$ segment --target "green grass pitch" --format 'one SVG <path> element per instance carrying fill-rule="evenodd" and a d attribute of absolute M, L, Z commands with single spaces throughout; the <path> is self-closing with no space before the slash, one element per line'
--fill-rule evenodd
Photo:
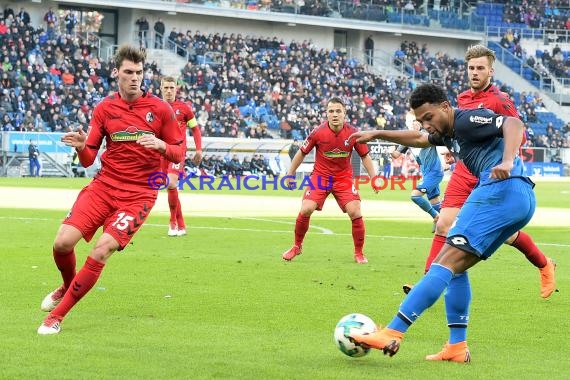
<path fill-rule="evenodd" d="M 311 228 L 304 243 L 304 253 L 288 264 L 279 255 L 291 245 L 294 216 L 257 219 L 193 217 L 187 204 L 188 237 L 167 238 L 167 216 L 154 213 L 124 252 L 114 254 L 95 287 L 68 315 L 58 336 L 39 336 L 35 333 L 45 314 L 38 309 L 42 298 L 61 281 L 50 254 L 53 238 L 66 210 L 0 209 L 1 270 L 0 275 L 0 338 L 0 379 L 348 379 L 371 378 L 402 379 L 567 379 L 568 375 L 570 301 L 565 295 L 570 286 L 570 227 L 542 227 L 526 228 L 542 250 L 558 262 L 557 279 L 559 291 L 546 300 L 539 298 L 539 272 L 511 247 L 503 247 L 489 260 L 470 270 L 473 296 L 469 334 L 472 364 L 424 362 L 424 355 L 438 352 L 448 336 L 442 300 L 425 313 L 409 331 L 398 354 L 391 359 L 376 351 L 356 360 L 345 356 L 335 347 L 332 336 L 335 324 L 343 316 L 354 311 L 366 314 L 380 324 L 388 324 L 403 299 L 401 284 L 418 280 L 423 272 L 423 264 L 431 242 L 430 223 L 366 219 L 368 265 L 353 264 L 349 221 L 340 213 L 332 219 L 315 214 L 311 225 L 330 230 L 332 235 Z M 549 207 L 569 208 L 568 196 L 559 185 L 536 186 L 540 205 L 543 198 Z M 78 267 L 82 265 L 92 244 L 80 243 L 77 248 Z M 409 192 L 383 195 L 407 202 Z M 80 188 L 81 183 L 61 180 L 60 187 Z M 41 186 L 41 182 L 19 180 L 17 186 Z M 16 186 L 9 180 L 1 180 L 0 193 L 5 186 Z M 48 181 L 46 187 L 58 187 L 55 182 Z"/>

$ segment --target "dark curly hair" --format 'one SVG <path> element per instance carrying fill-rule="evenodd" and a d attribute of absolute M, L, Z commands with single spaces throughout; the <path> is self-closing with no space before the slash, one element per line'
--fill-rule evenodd
<path fill-rule="evenodd" d="M 445 91 L 442 87 L 432 84 L 422 84 L 413 90 L 410 96 L 409 100 L 410 108 L 415 109 L 426 103 L 433 104 L 439 104 L 449 100 L 448 99 Z"/>

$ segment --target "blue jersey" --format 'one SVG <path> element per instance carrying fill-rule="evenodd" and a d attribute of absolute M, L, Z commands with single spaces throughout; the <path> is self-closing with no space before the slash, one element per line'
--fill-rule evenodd
<path fill-rule="evenodd" d="M 451 152 L 457 155 L 471 172 L 479 178 L 479 184 L 471 193 L 456 217 L 453 225 L 448 232 L 446 243 L 467 252 L 471 252 L 482 259 L 490 257 L 506 240 L 530 221 L 536 206 L 532 180 L 523 175 L 523 165 L 519 157 L 515 158 L 510 180 L 501 180 L 490 178 L 491 169 L 502 162 L 504 143 L 502 129 L 506 117 L 485 109 L 455 110 L 453 136 L 429 135 L 429 141 L 435 145 L 446 145 Z"/>
<path fill-rule="evenodd" d="M 419 153 L 418 158 L 418 162 L 420 165 L 421 171 L 424 177 L 428 176 L 443 177 L 443 171 L 442 167 L 436 147 L 432 146 L 433 147 L 422 148 Z"/>
<path fill-rule="evenodd" d="M 431 147 L 421 148 L 419 152 L 416 156 L 416 160 L 420 166 L 421 173 L 425 177 L 429 176 L 432 177 L 443 177 L 443 171 L 437 150 L 435 146 L 429 146 Z M 403 154 L 407 152 L 410 148 L 406 146 L 400 145 L 396 148 L 396 151 Z"/>
<path fill-rule="evenodd" d="M 456 109 L 454 117 L 454 133 L 453 137 L 429 134 L 429 142 L 434 145 L 444 145 L 463 162 L 472 174 L 480 178 L 480 184 L 497 181 L 489 178 L 491 169 L 502 162 L 504 142 L 502 132 L 502 127 L 506 117 L 485 109 L 462 110 Z M 514 161 L 514 166 L 511 172 L 511 177 L 523 177 L 524 169 L 522 162 L 518 156 Z"/>

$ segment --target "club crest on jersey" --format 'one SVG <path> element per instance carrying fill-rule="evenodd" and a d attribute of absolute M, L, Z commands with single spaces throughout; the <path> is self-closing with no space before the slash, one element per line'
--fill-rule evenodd
<path fill-rule="evenodd" d="M 150 131 L 139 130 L 139 129 L 133 126 L 129 126 L 126 130 L 113 133 L 110 136 L 111 140 L 115 142 L 123 142 L 136 141 L 140 137 L 144 135 L 154 135 L 154 133 Z"/>
<path fill-rule="evenodd" d="M 470 122 L 478 124 L 488 124 L 492 123 L 493 119 L 492 117 L 488 117 L 478 116 L 473 115 L 469 117 Z"/>
<path fill-rule="evenodd" d="M 148 112 L 146 115 L 146 120 L 148 123 L 152 123 L 154 120 L 154 114 L 152 112 Z"/>
<path fill-rule="evenodd" d="M 347 139 L 344 141 L 344 145 L 348 147 L 349 145 L 349 139 Z"/>
<path fill-rule="evenodd" d="M 323 153 L 324 155 L 325 156 L 329 158 L 345 158 L 349 156 L 350 152 L 341 150 L 338 148 L 336 148 L 331 151 L 327 151 Z"/>
<path fill-rule="evenodd" d="M 176 109 L 175 112 L 176 115 L 180 115 L 181 113 L 179 109 Z"/>

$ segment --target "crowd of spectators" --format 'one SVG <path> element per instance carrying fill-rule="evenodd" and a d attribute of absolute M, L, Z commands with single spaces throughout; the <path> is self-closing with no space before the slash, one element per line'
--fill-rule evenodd
<path fill-rule="evenodd" d="M 504 1 L 494 1 L 494 3 L 501 3 L 505 4 L 503 11 L 503 21 L 507 23 L 514 23 L 525 24 L 531 28 L 541 28 L 549 30 L 559 30 L 570 29 L 570 11 L 568 1 L 564 0 L 554 0 L 537 2 L 525 0 L 521 1 L 509 0 Z"/>
<path fill-rule="evenodd" d="M 255 153 L 253 156 L 244 156 L 241 161 L 237 154 L 233 154 L 231 158 L 229 154 L 224 156 L 220 155 L 211 155 L 205 154 L 199 166 L 193 163 L 193 155 L 188 156 L 185 162 L 185 170 L 187 174 L 192 174 L 198 176 L 223 177 L 234 178 L 238 176 L 256 175 L 261 176 L 269 176 L 274 177 L 280 174 L 274 172 L 269 163 L 269 159 L 265 158 L 264 155 Z"/>
<path fill-rule="evenodd" d="M 197 119 L 204 136 L 258 138 L 284 137 L 301 140 L 325 118 L 324 111 L 326 100 L 333 95 L 342 97 L 347 105 L 349 121 L 363 129 L 406 129 L 406 101 L 413 84 L 408 76 L 384 77 L 371 73 L 366 66 L 340 51 L 323 49 L 314 45 L 311 40 L 286 42 L 276 37 L 267 38 L 220 33 L 205 34 L 188 31 L 177 35 L 195 54 L 182 71 L 180 81 L 182 97 L 193 103 Z M 0 28 L 0 118 L 3 130 L 38 131 L 69 131 L 77 125 L 87 125 L 93 106 L 111 91 L 116 90 L 116 84 L 110 77 L 110 63 L 100 61 L 88 42 L 80 39 L 78 34 L 68 34 L 66 24 L 52 21 L 48 10 L 42 26 L 36 28 L 22 20 L 22 16 L 7 8 L 0 23 L 5 29 Z M 396 53 L 399 60 L 414 67 L 417 79 L 438 81 L 448 89 L 451 100 L 467 86 L 464 63 L 441 52 L 431 55 L 427 46 L 405 41 Z M 160 70 L 153 62 L 145 68 L 144 86 L 150 92 L 159 94 Z M 518 105 L 524 121 L 531 120 L 540 105 L 525 98 Z M 221 58 L 221 62 L 203 65 L 197 57 L 206 52 L 214 52 Z M 512 89 L 504 88 L 514 96 Z"/>
<path fill-rule="evenodd" d="M 537 51 L 538 55 L 536 57 L 533 55 L 527 58 L 526 62 L 528 65 L 536 70 L 544 70 L 541 68 L 546 68 L 555 78 L 570 78 L 570 52 L 562 50 L 560 46 L 557 43 L 551 51 L 547 50 Z"/>
<path fill-rule="evenodd" d="M 108 62 L 102 62 L 91 53 L 91 46 L 78 39 L 78 37 L 59 30 L 59 26 L 46 16 L 45 26 L 33 27 L 24 9 L 17 13 L 7 7 L 0 16 L 0 116 L 3 131 L 69 131 L 77 124 L 86 125 L 91 116 L 92 107 L 110 91 L 114 89 L 114 83 L 108 80 L 111 70 Z"/>

